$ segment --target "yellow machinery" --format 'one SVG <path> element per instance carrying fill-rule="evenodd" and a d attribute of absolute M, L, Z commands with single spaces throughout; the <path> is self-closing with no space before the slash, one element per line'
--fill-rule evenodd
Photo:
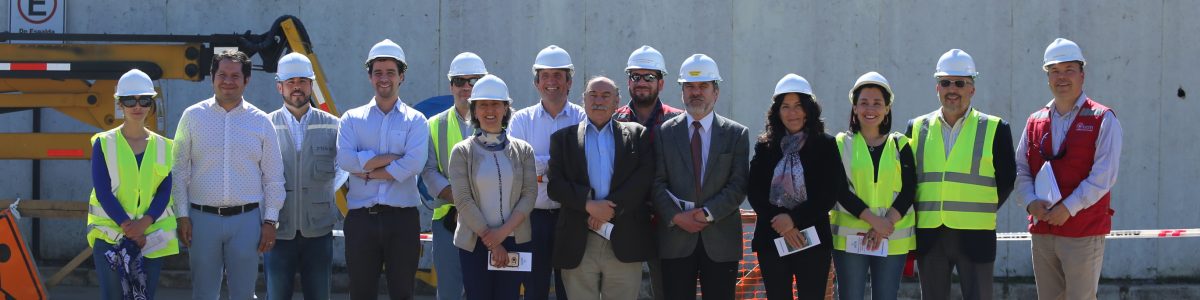
<path fill-rule="evenodd" d="M 0 140 L 7 145 L 0 147 L 0 159 L 51 160 L 87 160 L 91 155 L 89 139 L 94 133 L 114 128 L 120 124 L 113 96 L 117 81 L 122 74 L 135 67 L 144 71 L 154 80 L 173 79 L 201 82 L 208 76 L 215 51 L 224 48 L 236 48 L 251 56 L 258 55 L 263 64 L 253 69 L 275 74 L 278 59 L 287 53 L 296 52 L 306 55 L 312 62 L 317 77 L 312 105 L 335 115 L 340 115 L 329 92 L 326 80 L 306 30 L 298 18 L 286 15 L 277 19 L 265 34 L 162 35 L 82 34 L 0 33 L 0 114 L 43 108 L 54 109 L 81 122 L 96 127 L 96 131 L 75 133 L 0 133 Z M 24 200 L 35 209 L 50 208 L 48 217 L 81 217 L 86 210 L 86 201 L 33 200 Z M 48 282 L 52 286 L 90 255 L 90 250 L 84 250 Z M 163 104 L 148 116 L 147 127 L 166 136 L 160 127 Z M 345 187 L 337 195 L 338 208 L 345 214 Z M 23 44 L 10 41 L 61 42 L 56 44 Z M 423 272 L 417 276 L 428 283 L 433 281 L 431 274 Z M 35 164 L 35 176 L 39 172 Z M 7 205 L 8 200 L 0 200 Z"/>

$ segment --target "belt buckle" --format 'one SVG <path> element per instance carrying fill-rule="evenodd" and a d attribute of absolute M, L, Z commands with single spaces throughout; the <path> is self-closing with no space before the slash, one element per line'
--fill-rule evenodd
<path fill-rule="evenodd" d="M 379 209 L 378 211 L 379 205 L 373 205 L 375 206 L 368 207 L 367 210 L 368 214 L 370 214 L 374 215 L 379 213 L 380 211 Z"/>

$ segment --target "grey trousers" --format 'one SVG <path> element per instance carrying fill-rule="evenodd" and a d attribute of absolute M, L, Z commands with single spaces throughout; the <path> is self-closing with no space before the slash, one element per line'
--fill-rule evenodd
<path fill-rule="evenodd" d="M 589 232 L 584 254 L 580 265 L 572 269 L 562 269 L 564 284 L 568 298 L 573 300 L 626 299 L 637 299 L 641 286 L 642 262 L 622 262 L 615 257 L 610 241 L 596 234 Z"/>
<path fill-rule="evenodd" d="M 922 299 L 950 299 L 952 272 L 957 270 L 963 299 L 974 300 L 988 300 L 993 299 L 993 270 L 994 262 L 973 262 L 963 253 L 958 230 L 947 230 L 941 232 L 937 245 L 933 245 L 930 251 L 922 256 L 918 256 L 917 263 L 922 294 Z"/>

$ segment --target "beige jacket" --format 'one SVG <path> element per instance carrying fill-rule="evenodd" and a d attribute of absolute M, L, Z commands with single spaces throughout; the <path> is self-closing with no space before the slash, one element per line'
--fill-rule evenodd
<path fill-rule="evenodd" d="M 456 144 L 451 152 L 448 171 L 454 199 L 458 210 L 458 225 L 454 235 L 454 245 L 468 251 L 473 251 L 479 237 L 474 233 L 488 228 L 475 196 L 481 193 L 474 183 L 474 174 L 477 174 L 479 164 L 489 152 L 474 142 L 475 137 L 469 137 Z M 522 179 L 515 182 L 511 190 L 512 208 L 514 213 L 520 213 L 526 215 L 526 220 L 517 226 L 513 234 L 517 243 L 525 243 L 531 241 L 531 230 L 528 217 L 534 207 L 538 192 L 534 161 L 534 152 L 532 147 L 524 141 L 509 137 L 509 144 L 503 151 L 516 169 L 513 170 L 513 177 Z"/>

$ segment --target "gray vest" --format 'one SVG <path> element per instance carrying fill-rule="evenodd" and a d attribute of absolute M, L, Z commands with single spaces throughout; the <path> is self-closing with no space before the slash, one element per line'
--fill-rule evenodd
<path fill-rule="evenodd" d="M 335 196 L 333 182 L 337 169 L 335 162 L 337 133 L 339 121 L 337 117 L 314 108 L 314 112 L 309 114 L 300 152 L 297 152 L 290 130 L 287 118 L 294 118 L 284 107 L 269 114 L 276 131 L 283 158 L 285 178 L 286 199 L 279 215 L 279 226 L 277 232 L 277 239 L 289 240 L 294 238 L 298 230 L 303 237 L 319 237 L 330 233 L 337 218 L 337 210 L 334 201 Z"/>

